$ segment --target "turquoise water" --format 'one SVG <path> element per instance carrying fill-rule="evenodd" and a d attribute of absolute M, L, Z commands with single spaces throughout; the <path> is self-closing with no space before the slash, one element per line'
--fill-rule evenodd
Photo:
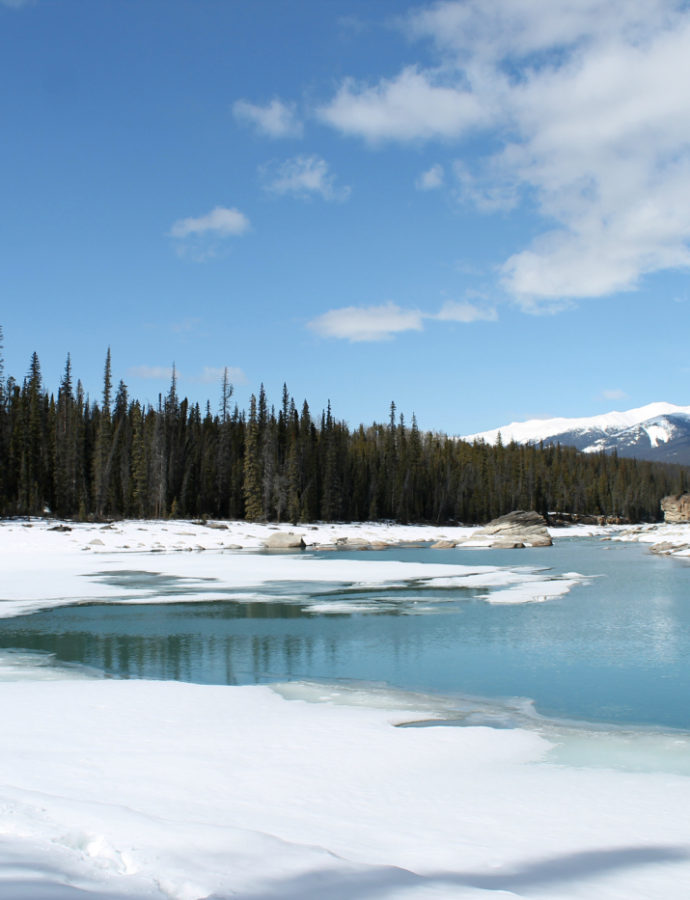
<path fill-rule="evenodd" d="M 531 698 L 541 715 L 599 722 L 642 724 L 690 730 L 690 564 L 653 556 L 643 546 L 587 539 L 563 539 L 552 548 L 518 551 L 436 551 L 426 548 L 367 553 L 366 558 L 508 566 L 545 566 L 557 573 L 577 572 L 594 577 L 562 597 L 543 603 L 508 606 L 489 605 L 467 590 L 412 587 L 367 591 L 323 590 L 318 605 L 338 604 L 338 614 L 310 611 L 295 584 L 273 585 L 273 598 L 259 602 L 224 601 L 144 605 L 88 604 L 60 608 L 0 622 L 0 647 L 49 652 L 60 662 L 84 664 L 116 676 L 173 679 L 205 683 L 247 684 L 296 680 L 377 684 L 434 695 Z M 150 556 L 127 556 L 119 573 L 104 575 L 111 583 L 157 590 L 162 598 L 184 589 L 174 578 L 154 574 Z M 165 568 L 164 556 L 154 559 L 158 573 Z M 362 559 L 362 554 L 342 553 L 336 556 Z"/>

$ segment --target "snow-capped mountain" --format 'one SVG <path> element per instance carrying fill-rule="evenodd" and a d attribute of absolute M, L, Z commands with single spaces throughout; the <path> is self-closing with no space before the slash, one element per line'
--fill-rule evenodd
<path fill-rule="evenodd" d="M 558 418 L 511 423 L 485 432 L 461 436 L 468 442 L 481 440 L 494 445 L 500 432 L 502 442 L 560 444 L 574 447 L 588 453 L 615 450 L 622 456 L 690 465 L 690 406 L 683 407 L 664 402 L 657 402 L 623 412 L 616 411 L 587 418 Z"/>

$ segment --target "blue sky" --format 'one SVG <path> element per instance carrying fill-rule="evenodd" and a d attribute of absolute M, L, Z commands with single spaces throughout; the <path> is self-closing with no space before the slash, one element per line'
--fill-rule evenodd
<path fill-rule="evenodd" d="M 690 9 L 672 0 L 473 0 L 437 3 L 244 0 L 0 0 L 0 197 L 0 309 L 6 370 L 20 379 L 37 351 L 47 386 L 56 388 L 68 353 L 89 394 L 99 396 L 106 349 L 111 346 L 115 378 L 125 380 L 133 396 L 153 401 L 167 390 L 174 361 L 181 393 L 217 408 L 221 373 L 228 366 L 240 407 L 262 382 L 276 403 L 284 380 L 294 397 L 355 424 L 386 419 L 391 400 L 424 428 L 463 434 L 538 416 L 594 414 L 660 400 L 690 404 L 690 360 L 688 356 L 690 233 Z"/>

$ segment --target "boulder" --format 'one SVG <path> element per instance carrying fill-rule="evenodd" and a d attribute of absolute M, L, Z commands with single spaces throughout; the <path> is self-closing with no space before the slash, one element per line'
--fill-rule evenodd
<path fill-rule="evenodd" d="M 690 523 L 690 493 L 686 493 L 681 495 L 671 495 L 664 497 L 661 501 L 661 508 L 664 513 L 665 522 L 671 524 L 686 524 Z"/>
<path fill-rule="evenodd" d="M 457 542 L 453 540 L 440 539 L 431 545 L 431 549 L 452 549 L 457 546 Z"/>
<path fill-rule="evenodd" d="M 336 539 L 335 543 L 337 550 L 368 550 L 372 548 L 368 540 L 356 537 L 341 537 Z"/>
<path fill-rule="evenodd" d="M 267 549 L 301 549 L 305 547 L 305 543 L 302 535 L 297 534 L 290 532 L 282 532 L 278 531 L 270 535 L 264 542 L 263 546 Z"/>
<path fill-rule="evenodd" d="M 650 552 L 655 554 L 664 555 L 669 554 L 678 546 L 675 542 L 663 541 L 652 545 L 650 548 Z"/>
<path fill-rule="evenodd" d="M 474 531 L 469 540 L 488 538 L 492 539 L 485 545 L 497 549 L 511 549 L 521 547 L 544 547 L 552 545 L 552 541 L 547 529 L 546 520 L 538 512 L 517 510 L 493 520 L 481 529 Z"/>

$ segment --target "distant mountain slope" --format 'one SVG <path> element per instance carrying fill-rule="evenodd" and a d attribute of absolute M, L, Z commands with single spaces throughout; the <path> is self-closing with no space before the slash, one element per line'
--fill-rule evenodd
<path fill-rule="evenodd" d="M 622 412 L 615 411 L 602 415 L 585 418 L 558 418 L 512 423 L 484 432 L 461 436 L 468 442 L 483 440 L 491 445 L 497 443 L 499 431 L 504 444 L 513 441 L 522 444 L 542 442 L 546 445 L 558 443 L 575 447 L 587 453 L 616 450 L 620 456 L 690 465 L 690 406 L 683 407 L 664 402 L 655 402 L 642 407 Z"/>

